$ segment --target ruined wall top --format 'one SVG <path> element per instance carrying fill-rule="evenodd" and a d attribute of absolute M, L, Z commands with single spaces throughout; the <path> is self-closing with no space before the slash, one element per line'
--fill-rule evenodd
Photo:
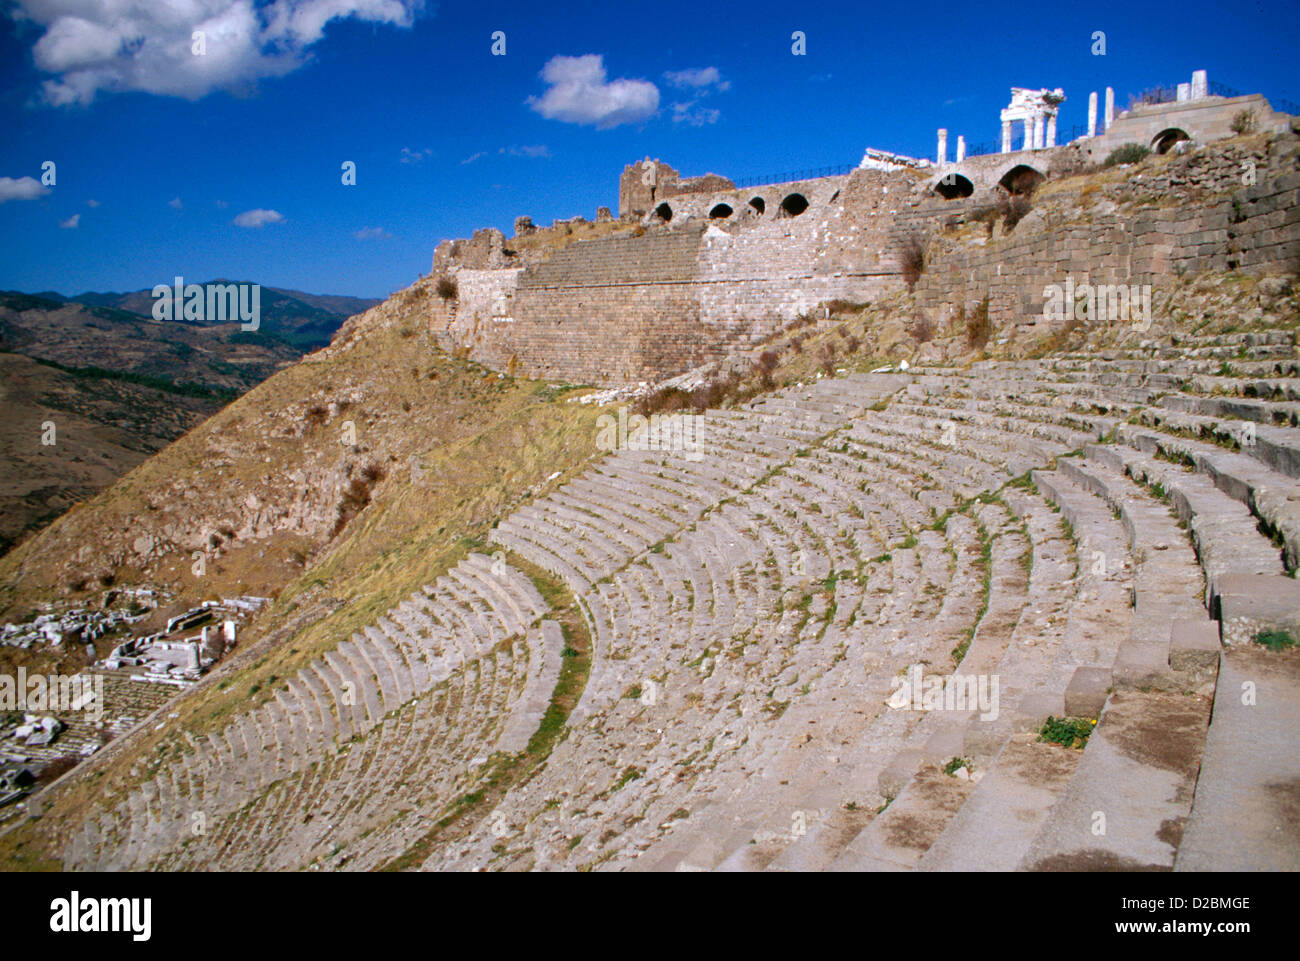
<path fill-rule="evenodd" d="M 626 166 L 620 178 L 619 195 L 619 217 L 642 217 L 665 199 L 686 194 L 711 192 L 736 189 L 734 183 L 725 177 L 711 173 L 684 179 L 678 170 L 659 160 L 647 157 L 642 161 Z"/>

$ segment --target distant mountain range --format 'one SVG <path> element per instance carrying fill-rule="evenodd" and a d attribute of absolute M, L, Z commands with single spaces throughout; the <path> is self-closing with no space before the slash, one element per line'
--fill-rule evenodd
<path fill-rule="evenodd" d="M 238 322 L 157 321 L 152 315 L 154 299 L 150 290 L 121 293 L 88 292 L 70 297 L 54 292 L 0 292 L 0 455 L 0 553 L 77 502 L 98 492 L 132 467 L 274 373 L 327 343 L 346 319 L 379 303 L 374 299 L 312 294 L 261 286 L 259 330 L 242 331 Z M 41 444 L 43 424 L 55 423 L 57 444 Z"/>
<path fill-rule="evenodd" d="M 336 295 L 319 295 L 261 285 L 260 299 L 262 315 L 260 331 L 283 340 L 305 352 L 324 346 L 343 321 L 376 305 L 380 300 Z M 0 296 L 27 296 L 59 304 L 75 303 L 87 306 L 119 310 L 152 318 L 155 300 L 150 289 L 122 293 L 114 292 L 87 292 L 69 297 L 50 291 L 29 295 L 6 293 Z M 207 284 L 253 283 L 225 279 L 213 279 Z M 213 326 L 213 322 L 199 321 L 200 326 Z"/>

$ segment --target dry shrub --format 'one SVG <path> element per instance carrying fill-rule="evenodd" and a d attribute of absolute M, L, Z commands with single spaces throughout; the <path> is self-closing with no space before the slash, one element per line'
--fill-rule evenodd
<path fill-rule="evenodd" d="M 385 476 L 383 468 L 378 462 L 371 462 L 361 470 L 359 476 L 352 479 L 340 502 L 332 536 L 337 536 L 353 518 L 369 505 L 374 486 Z"/>
<path fill-rule="evenodd" d="M 990 303 L 989 295 L 986 295 L 979 304 L 966 318 L 966 332 L 968 345 L 975 349 L 984 349 L 991 338 Z"/>
<path fill-rule="evenodd" d="M 315 404 L 308 408 L 304 415 L 304 419 L 310 427 L 319 427 L 324 425 L 328 418 L 328 410 L 323 404 Z"/>
<path fill-rule="evenodd" d="M 435 292 L 444 301 L 456 300 L 458 297 L 458 285 L 455 279 L 445 276 L 438 278 L 435 284 Z"/>
<path fill-rule="evenodd" d="M 903 278 L 910 293 L 913 289 L 925 268 L 925 251 L 919 238 L 915 235 L 909 235 L 901 243 L 899 253 L 899 259 Z"/>
<path fill-rule="evenodd" d="M 866 308 L 869 304 L 865 302 L 853 302 L 837 298 L 826 302 L 824 305 L 828 310 L 830 315 L 839 314 L 857 313 Z"/>
<path fill-rule="evenodd" d="M 833 375 L 835 370 L 834 362 L 835 356 L 835 351 L 833 343 L 827 342 L 823 346 L 820 352 L 820 361 L 819 365 L 822 371 L 828 376 Z"/>
<path fill-rule="evenodd" d="M 1004 231 L 1008 233 L 1012 232 L 1017 224 L 1032 210 L 1032 201 L 1028 194 L 1014 194 L 1005 200 L 1005 212 L 1003 216 Z"/>
<path fill-rule="evenodd" d="M 790 342 L 791 349 L 797 354 L 803 353 L 802 352 L 805 335 L 801 333 L 792 338 Z"/>
<path fill-rule="evenodd" d="M 931 318 L 923 312 L 919 312 L 913 319 L 909 327 L 909 333 L 918 343 L 923 344 L 932 340 L 935 332 L 935 327 Z"/>

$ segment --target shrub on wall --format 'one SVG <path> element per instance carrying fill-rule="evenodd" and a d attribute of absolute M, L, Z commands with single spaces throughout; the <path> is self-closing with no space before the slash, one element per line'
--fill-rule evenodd
<path fill-rule="evenodd" d="M 458 299 L 458 286 L 456 281 L 452 278 L 444 276 L 439 278 L 435 285 L 435 291 L 439 297 L 445 301 Z"/>
<path fill-rule="evenodd" d="M 1254 111 L 1248 109 L 1241 111 L 1234 115 L 1231 121 L 1230 127 L 1233 132 L 1240 135 L 1252 132 L 1256 127 Z"/>
<path fill-rule="evenodd" d="M 899 259 L 903 278 L 910 293 L 914 288 L 915 284 L 923 272 L 925 265 L 925 252 L 920 240 L 916 235 L 909 235 L 900 246 Z"/>
<path fill-rule="evenodd" d="M 986 294 L 977 307 L 967 316 L 966 323 L 967 340 L 970 347 L 976 349 L 984 349 L 991 337 L 991 323 L 989 314 L 990 300 Z"/>

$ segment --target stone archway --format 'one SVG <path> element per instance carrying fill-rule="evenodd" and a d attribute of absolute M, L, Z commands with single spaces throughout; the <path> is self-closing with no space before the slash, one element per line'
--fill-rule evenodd
<path fill-rule="evenodd" d="M 1040 183 L 1045 182 L 1046 176 L 1039 171 L 1025 164 L 1019 164 L 1011 168 L 999 179 L 998 184 L 1008 193 L 1014 195 L 1031 195 Z"/>
<path fill-rule="evenodd" d="M 729 217 L 734 213 L 734 209 L 727 203 L 718 203 L 712 207 L 708 215 L 710 219 L 725 219 Z"/>
<path fill-rule="evenodd" d="M 934 192 L 946 200 L 959 199 L 969 197 L 974 193 L 974 184 L 963 175 L 955 173 L 949 173 L 937 181 L 933 188 Z"/>
<path fill-rule="evenodd" d="M 764 199 L 760 196 L 755 196 L 748 201 L 748 206 L 761 216 L 765 213 L 766 203 Z"/>
<path fill-rule="evenodd" d="M 671 206 L 665 202 L 659 204 L 654 211 L 655 216 L 661 221 L 668 222 L 672 220 L 673 216 L 673 212 Z"/>
<path fill-rule="evenodd" d="M 781 201 L 780 207 L 781 211 L 784 216 L 793 217 L 799 216 L 807 210 L 810 205 L 808 200 L 803 194 L 795 192 L 788 195 Z"/>
<path fill-rule="evenodd" d="M 1151 149 L 1158 154 L 1165 154 L 1177 143 L 1181 141 L 1188 141 L 1192 139 L 1186 131 L 1180 128 L 1167 128 L 1155 136 L 1151 142 Z"/>

